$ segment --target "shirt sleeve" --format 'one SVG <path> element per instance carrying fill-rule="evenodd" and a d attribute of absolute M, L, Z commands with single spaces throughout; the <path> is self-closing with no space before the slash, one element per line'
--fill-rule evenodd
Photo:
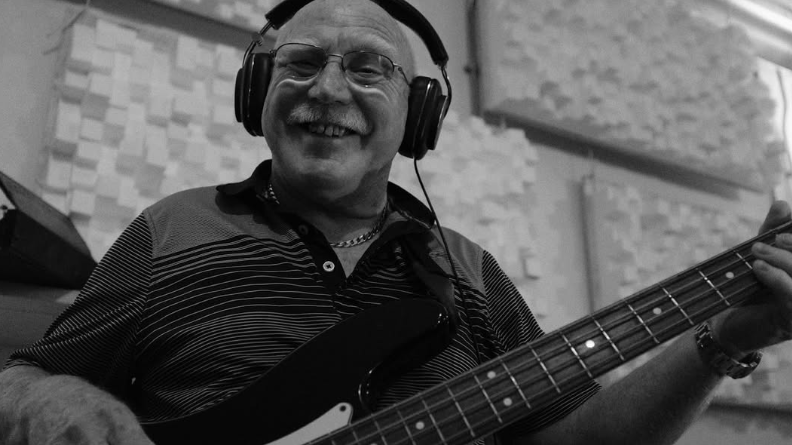
<path fill-rule="evenodd" d="M 123 398 L 131 380 L 137 327 L 145 306 L 151 269 L 152 238 L 145 218 L 142 214 L 132 222 L 116 241 L 99 263 L 73 304 L 58 316 L 42 338 L 30 346 L 14 351 L 5 366 L 33 365 L 55 374 L 68 374 L 78 376 Z"/>
<path fill-rule="evenodd" d="M 485 251 L 482 260 L 483 280 L 493 328 L 504 351 L 508 351 L 537 339 L 544 334 L 528 306 L 512 282 L 501 269 L 492 255 Z M 596 381 L 592 380 L 576 390 L 564 393 L 550 404 L 533 412 L 526 418 L 510 426 L 500 434 L 508 437 L 523 436 L 542 429 L 560 420 L 576 409 L 602 388 Z"/>

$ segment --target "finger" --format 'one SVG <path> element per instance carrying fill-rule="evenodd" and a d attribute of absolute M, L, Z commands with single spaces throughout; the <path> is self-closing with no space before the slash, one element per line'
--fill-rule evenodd
<path fill-rule="evenodd" d="M 792 338 L 792 277 L 784 270 L 769 263 L 762 259 L 758 259 L 753 263 L 754 271 L 758 279 L 770 289 L 770 297 L 774 309 L 771 313 L 770 319 L 766 320 L 767 325 L 771 325 L 773 329 L 773 335 L 768 340 L 769 344 L 774 344 Z"/>
<path fill-rule="evenodd" d="M 757 241 L 752 247 L 752 254 L 758 259 L 763 260 L 773 267 L 781 269 L 781 273 L 792 274 L 792 252 L 788 249 L 792 248 L 792 242 L 789 241 L 789 236 L 777 236 L 776 245 L 771 245 Z"/>
<path fill-rule="evenodd" d="M 775 250 L 781 250 L 761 243 L 754 244 L 754 250 L 758 259 L 753 262 L 753 268 L 757 278 L 775 293 L 786 292 L 792 296 L 792 277 L 781 267 L 792 267 L 788 260 L 779 260 L 780 255 L 776 255 L 772 252 L 767 253 L 770 249 Z M 770 263 L 768 258 L 773 258 L 773 263 Z"/>
<path fill-rule="evenodd" d="M 763 233 L 787 221 L 789 221 L 792 216 L 792 212 L 788 203 L 784 201 L 775 201 L 768 212 L 764 221 L 759 230 L 759 233 Z"/>

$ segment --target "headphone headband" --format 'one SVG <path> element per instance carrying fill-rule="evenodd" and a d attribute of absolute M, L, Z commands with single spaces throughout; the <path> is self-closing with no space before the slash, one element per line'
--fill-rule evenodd
<path fill-rule="evenodd" d="M 421 38 L 428 49 L 433 62 L 441 68 L 445 67 L 449 59 L 448 54 L 439 36 L 429 22 L 415 7 L 403 0 L 369 0 L 381 7 L 395 19 L 410 28 Z M 273 29 L 279 29 L 301 9 L 314 0 L 284 0 L 264 15 Z"/>

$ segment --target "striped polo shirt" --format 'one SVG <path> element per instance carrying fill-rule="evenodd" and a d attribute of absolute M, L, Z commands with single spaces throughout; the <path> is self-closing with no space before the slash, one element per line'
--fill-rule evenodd
<path fill-rule="evenodd" d="M 427 289 L 404 250 L 405 239 L 431 230 L 434 218 L 422 203 L 394 184 L 389 184 L 389 213 L 383 229 L 348 277 L 322 233 L 295 215 L 279 212 L 277 204 L 264 198 L 272 163 L 267 160 L 245 182 L 187 190 L 164 199 L 139 214 L 102 259 L 75 302 L 58 317 L 41 340 L 12 354 L 7 365 L 33 364 L 53 373 L 79 375 L 129 403 L 142 421 L 165 420 L 207 408 L 244 389 L 293 350 L 335 324 L 370 307 L 405 298 L 427 295 Z M 436 356 L 402 375 L 382 393 L 378 406 L 386 406 L 445 381 L 487 360 L 544 335 L 519 293 L 489 253 L 481 251 L 478 278 L 461 269 L 454 290 L 459 325 L 450 345 Z M 570 413 L 600 388 L 594 381 L 579 391 L 567 393 L 550 406 L 533 412 L 512 430 L 523 433 L 542 428 Z"/>

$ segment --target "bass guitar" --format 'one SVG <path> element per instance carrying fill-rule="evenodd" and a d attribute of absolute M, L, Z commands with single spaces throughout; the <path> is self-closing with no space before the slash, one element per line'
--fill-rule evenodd
<path fill-rule="evenodd" d="M 567 393 L 727 309 L 767 291 L 753 275 L 751 245 L 758 241 L 773 244 L 776 234 L 792 231 L 792 221 L 739 245 L 670 278 L 466 372 L 446 382 L 372 414 L 377 395 L 392 376 L 425 360 L 449 344 L 451 336 L 449 316 L 442 305 L 432 300 L 407 299 L 370 309 L 339 323 L 303 345 L 240 393 L 203 411 L 172 420 L 143 424 L 146 432 L 156 444 L 325 445 L 461 445 L 486 437 Z"/>

